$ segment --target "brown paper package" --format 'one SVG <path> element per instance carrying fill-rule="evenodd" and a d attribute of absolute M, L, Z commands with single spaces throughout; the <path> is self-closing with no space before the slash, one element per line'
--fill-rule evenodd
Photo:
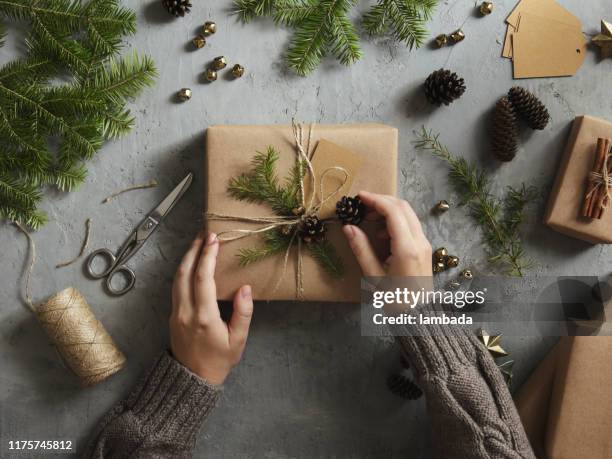
<path fill-rule="evenodd" d="M 574 121 L 568 143 L 560 165 L 557 177 L 549 199 L 545 222 L 550 227 L 564 234 L 596 244 L 601 243 L 612 243 L 612 209 L 607 209 L 601 219 L 589 219 L 580 216 L 580 210 L 584 196 L 587 178 L 592 166 L 598 137 L 612 138 L 612 123 L 590 116 L 578 116 Z"/>
<path fill-rule="evenodd" d="M 573 459 L 578 458 L 603 459 L 612 458 L 612 392 L 610 383 L 612 379 L 612 337 L 606 336 L 584 337 L 585 336 L 571 338 L 562 342 L 564 358 L 560 359 L 556 372 L 552 393 L 546 437 L 546 456 L 553 459 Z"/>
<path fill-rule="evenodd" d="M 257 151 L 264 151 L 270 145 L 276 148 L 280 156 L 277 166 L 279 179 L 284 178 L 295 161 L 295 142 L 290 125 L 229 125 L 208 127 L 206 138 L 206 212 L 253 217 L 274 215 L 268 206 L 240 201 L 229 196 L 227 189 L 230 179 L 250 170 L 250 162 Z M 398 132 L 396 128 L 379 124 L 315 125 L 312 132 L 311 151 L 315 148 L 319 139 L 326 139 L 359 155 L 364 159 L 360 169 L 353 180 L 351 195 L 361 190 L 396 195 L 397 185 L 397 156 Z M 231 299 L 238 288 L 244 284 L 251 284 L 255 299 L 272 300 L 296 300 L 296 284 L 297 252 L 295 247 L 290 254 L 285 274 L 275 291 L 275 285 L 281 275 L 284 255 L 272 256 L 246 267 L 239 267 L 236 255 L 241 248 L 253 247 L 260 243 L 259 236 L 251 236 L 240 240 L 222 243 L 216 269 L 217 292 L 219 299 Z M 345 273 L 341 279 L 331 279 L 305 251 L 302 258 L 303 276 L 303 291 L 301 300 L 314 301 L 360 302 L 360 270 L 341 231 L 340 224 L 328 225 L 328 238 L 336 248 L 344 263 Z M 212 220 L 207 221 L 207 228 L 216 233 L 238 228 L 256 228 L 250 223 Z M 372 236 L 380 227 L 380 223 L 366 223 L 361 227 Z M 376 240 L 376 250 L 384 256 L 385 244 Z M 304 138 L 308 137 L 309 124 L 304 124 Z"/>

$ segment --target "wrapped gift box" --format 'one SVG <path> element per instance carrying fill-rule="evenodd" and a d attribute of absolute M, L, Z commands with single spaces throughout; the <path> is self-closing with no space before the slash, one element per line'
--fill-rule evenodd
<path fill-rule="evenodd" d="M 230 179 L 250 171 L 252 157 L 259 151 L 264 151 L 271 145 L 280 153 L 277 168 L 279 178 L 285 177 L 295 162 L 295 140 L 291 125 L 225 125 L 209 127 L 206 136 L 206 211 L 210 213 L 252 217 L 270 216 L 274 214 L 270 208 L 264 205 L 236 200 L 227 193 Z M 325 139 L 358 155 L 361 159 L 360 168 L 354 176 L 351 189 L 347 194 L 353 195 L 362 190 L 386 194 L 395 195 L 397 187 L 397 158 L 398 130 L 392 127 L 379 124 L 316 125 L 312 125 L 311 150 L 315 148 L 320 139 Z M 222 243 L 216 269 L 217 294 L 220 299 L 231 299 L 238 288 L 245 283 L 253 286 L 254 299 L 277 300 L 296 300 L 297 249 L 293 248 L 288 259 L 286 270 L 279 284 L 276 283 L 283 272 L 283 255 L 271 256 L 245 267 L 239 266 L 236 255 L 240 249 L 256 246 L 261 243 L 257 235 L 238 240 Z M 360 270 L 343 235 L 339 224 L 328 225 L 327 238 L 335 247 L 343 261 L 345 272 L 341 279 L 333 279 L 305 252 L 302 258 L 303 290 L 300 300 L 309 301 L 360 302 Z M 253 223 L 208 219 L 206 228 L 216 233 L 241 228 L 257 228 Z M 362 228 L 372 236 L 380 227 L 380 223 L 363 222 Z M 372 238 L 378 252 L 383 256 L 388 249 L 385 243 Z M 304 125 L 304 138 L 308 137 L 310 125 Z"/>
<path fill-rule="evenodd" d="M 545 219 L 545 223 L 557 231 L 595 244 L 600 243 L 612 243 L 612 208 L 605 211 L 601 219 L 583 218 L 580 214 L 587 184 L 587 178 L 592 167 L 598 138 L 612 138 L 612 123 L 589 116 L 578 116 L 574 121 L 570 136 L 549 201 Z"/>

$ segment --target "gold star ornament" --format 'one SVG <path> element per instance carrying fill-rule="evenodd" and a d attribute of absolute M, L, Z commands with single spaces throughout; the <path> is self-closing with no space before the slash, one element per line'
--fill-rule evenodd
<path fill-rule="evenodd" d="M 489 335 L 489 333 L 484 330 L 481 330 L 478 336 L 479 340 L 483 343 L 493 358 L 504 357 L 509 354 L 501 347 L 501 335 Z"/>
<path fill-rule="evenodd" d="M 597 35 L 592 38 L 592 43 L 597 46 L 601 49 L 601 59 L 612 57 L 612 24 L 606 21 L 602 20 L 601 23 L 601 33 Z"/>

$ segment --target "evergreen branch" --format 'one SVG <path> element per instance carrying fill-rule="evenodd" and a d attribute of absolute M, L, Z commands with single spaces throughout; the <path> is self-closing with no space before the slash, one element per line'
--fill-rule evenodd
<path fill-rule="evenodd" d="M 11 221 L 18 221 L 36 230 L 43 226 L 47 222 L 47 218 L 45 214 L 32 209 L 24 209 L 12 202 L 4 200 L 0 196 L 0 217 L 5 218 Z"/>
<path fill-rule="evenodd" d="M 35 82 L 40 82 L 50 77 L 55 69 L 48 58 L 39 58 L 35 57 L 26 59 L 16 59 L 4 65 L 0 70 L 0 81 L 7 85 L 14 87 L 16 84 L 21 85 L 31 84 Z"/>
<path fill-rule="evenodd" d="M 7 30 L 5 24 L 2 22 L 0 22 L 0 47 L 4 45 L 4 41 L 7 33 Z"/>
<path fill-rule="evenodd" d="M 334 246 L 328 240 L 323 240 L 323 241 L 306 245 L 310 254 L 320 266 L 322 268 L 333 278 L 339 278 L 343 276 L 344 272 L 344 268 L 342 260 L 336 251 Z"/>
<path fill-rule="evenodd" d="M 13 202 L 24 208 L 29 209 L 34 208 L 37 200 L 39 200 L 41 196 L 36 187 L 24 180 L 17 179 L 5 173 L 0 173 L 0 197 L 5 201 Z"/>
<path fill-rule="evenodd" d="M 505 263 L 508 275 L 522 276 L 524 270 L 532 266 L 532 261 L 525 256 L 519 231 L 525 206 L 535 197 L 535 189 L 523 185 L 518 190 L 510 188 L 504 200 L 504 215 L 502 215 L 502 203 L 491 194 L 489 182 L 484 172 L 467 162 L 463 157 L 454 157 L 439 140 L 439 135 L 435 135 L 423 127 L 418 139 L 415 143 L 416 148 L 429 152 L 447 162 L 450 168 L 449 177 L 452 184 L 458 193 L 462 204 L 469 206 L 470 213 L 482 230 L 485 241 L 488 247 L 490 263 Z"/>
<path fill-rule="evenodd" d="M 102 131 L 102 134 L 105 139 L 114 139 L 119 137 L 130 131 L 134 124 L 134 119 L 129 109 L 125 109 L 121 106 L 109 110 L 104 116 Z"/>
<path fill-rule="evenodd" d="M 272 14 L 275 22 L 287 26 L 296 26 L 308 17 L 312 15 L 319 8 L 318 0 L 291 0 L 279 1 L 277 0 Z"/>
<path fill-rule="evenodd" d="M 331 36 L 334 37 L 332 44 L 331 51 L 340 61 L 343 65 L 351 65 L 362 57 L 362 53 L 359 44 L 359 38 L 353 25 L 345 15 L 333 18 L 333 26 L 331 32 Z"/>
<path fill-rule="evenodd" d="M 232 13 L 239 17 L 241 21 L 247 23 L 256 17 L 269 16 L 273 14 L 275 4 L 275 0 L 235 0 L 233 6 Z"/>
<path fill-rule="evenodd" d="M 240 250 L 237 254 L 239 258 L 239 265 L 244 267 L 268 257 L 274 255 L 285 252 L 289 249 L 292 237 L 291 235 L 286 236 L 281 234 L 277 229 L 272 229 L 262 234 L 263 246 L 252 248 L 245 248 Z"/>

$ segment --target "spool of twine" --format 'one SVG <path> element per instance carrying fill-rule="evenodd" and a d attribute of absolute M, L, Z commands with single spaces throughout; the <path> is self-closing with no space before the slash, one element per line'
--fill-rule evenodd
<path fill-rule="evenodd" d="M 126 359 L 100 321 L 95 317 L 83 295 L 73 287 L 69 287 L 52 296 L 46 301 L 35 308 L 36 317 L 54 344 L 63 361 L 76 374 L 83 386 L 90 386 L 98 383 L 120 370 L 126 364 Z"/>

